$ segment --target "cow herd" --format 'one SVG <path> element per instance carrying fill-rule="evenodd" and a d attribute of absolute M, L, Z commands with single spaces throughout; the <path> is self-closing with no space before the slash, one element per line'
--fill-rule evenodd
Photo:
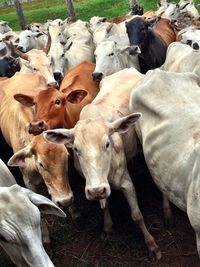
<path fill-rule="evenodd" d="M 135 188 L 126 164 L 139 152 L 143 152 L 148 167 L 153 179 L 163 195 L 163 210 L 166 220 L 173 219 L 169 201 L 186 212 L 196 235 L 198 252 L 200 256 L 200 188 L 199 160 L 200 154 L 200 111 L 199 107 L 200 93 L 200 15 L 192 0 L 181 0 L 178 5 L 161 0 L 157 11 L 149 11 L 142 15 L 128 15 L 111 19 L 96 16 L 91 18 L 89 22 L 55 19 L 44 24 L 32 23 L 23 32 L 13 32 L 6 22 L 0 22 L 0 126 L 3 137 L 14 153 L 8 162 L 8 166 L 19 166 L 26 188 L 19 186 L 3 161 L 0 161 L 0 243 L 15 264 L 21 267 L 49 267 L 54 266 L 45 251 L 42 243 L 50 243 L 48 228 L 40 212 L 65 217 L 62 207 L 69 207 L 72 218 L 76 217 L 74 202 L 75 196 L 70 186 L 68 174 L 68 158 L 72 152 L 74 166 L 85 179 L 85 195 L 87 199 L 99 201 L 104 213 L 103 232 L 108 235 L 112 230 L 112 220 L 108 206 L 108 199 L 112 189 L 120 190 L 124 195 L 130 207 L 132 220 L 139 226 L 148 249 L 158 261 L 162 256 L 156 241 L 147 228 L 138 204 Z M 39 194 L 41 184 L 45 184 L 52 201 Z"/>

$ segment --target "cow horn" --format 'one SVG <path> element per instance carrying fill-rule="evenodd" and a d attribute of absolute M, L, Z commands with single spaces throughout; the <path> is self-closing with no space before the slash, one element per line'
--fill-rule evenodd
<path fill-rule="evenodd" d="M 189 2 L 184 5 L 182 6 L 177 6 L 177 11 L 180 11 L 186 8 L 189 4 Z"/>
<path fill-rule="evenodd" d="M 10 45 L 13 52 L 21 58 L 25 60 L 29 61 L 29 58 L 27 54 L 20 51 L 14 46 L 12 42 L 10 42 Z"/>
<path fill-rule="evenodd" d="M 113 26 L 115 24 L 112 23 L 110 24 L 106 27 L 106 31 L 109 32 Z"/>
<path fill-rule="evenodd" d="M 47 54 L 48 54 L 51 46 L 51 37 L 49 33 L 48 34 L 48 39 L 47 44 L 45 48 L 42 50 Z"/>

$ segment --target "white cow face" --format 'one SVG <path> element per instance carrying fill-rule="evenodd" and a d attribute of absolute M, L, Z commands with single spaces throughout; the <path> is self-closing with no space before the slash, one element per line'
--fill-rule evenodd
<path fill-rule="evenodd" d="M 139 112 L 125 117 L 118 119 L 111 123 L 105 121 L 103 118 L 99 117 L 93 119 L 79 120 L 75 127 L 75 128 L 69 130 L 65 129 L 50 130 L 43 133 L 45 138 L 56 143 L 64 142 L 69 146 L 73 147 L 74 152 L 79 161 L 82 172 L 86 180 L 85 194 L 88 200 L 97 200 L 106 199 L 111 193 L 109 181 L 109 173 L 116 172 L 120 167 L 119 165 L 115 167 L 113 159 L 117 157 L 120 159 L 121 153 L 123 153 L 123 145 L 118 133 L 125 133 L 135 122 L 140 116 Z"/>
<path fill-rule="evenodd" d="M 8 26 L 8 22 L 4 21 L 0 21 L 0 33 L 3 34 L 7 32 L 12 31 L 12 29 Z"/>
<path fill-rule="evenodd" d="M 113 41 L 104 41 L 98 45 L 94 53 L 96 62 L 96 66 L 94 71 L 93 74 L 93 79 L 96 80 L 100 80 L 104 77 L 112 74 L 126 67 L 128 67 L 128 60 L 135 60 L 130 58 L 130 52 L 132 56 L 132 57 L 137 56 L 140 52 L 140 50 L 138 46 L 124 46 L 122 47 L 117 45 L 117 43 Z"/>
<path fill-rule="evenodd" d="M 61 217 L 65 217 L 65 213 L 48 199 L 29 190 L 16 185 L 9 187 L 0 187 L 0 244 L 16 265 L 22 267 L 52 267 L 54 266 L 43 247 L 41 238 L 40 219 L 40 212 L 49 214 L 53 214 Z"/>
<path fill-rule="evenodd" d="M 51 46 L 50 50 L 48 54 L 49 59 L 50 58 L 52 65 L 54 77 L 57 81 L 58 80 L 62 79 L 66 70 L 67 66 L 67 61 L 65 58 L 65 53 L 63 45 L 60 43 L 52 43 Z"/>
<path fill-rule="evenodd" d="M 42 33 L 33 32 L 29 30 L 24 30 L 26 31 L 22 31 L 19 35 L 19 42 L 17 47 L 20 51 L 25 52 L 26 52 L 34 48 L 37 48 L 37 36 L 38 38 L 41 34 Z"/>
<path fill-rule="evenodd" d="M 198 50 L 200 49 L 200 30 L 194 29 L 187 29 L 189 30 L 184 33 L 183 33 L 181 37 L 181 41 L 182 43 L 190 45 L 193 49 Z"/>

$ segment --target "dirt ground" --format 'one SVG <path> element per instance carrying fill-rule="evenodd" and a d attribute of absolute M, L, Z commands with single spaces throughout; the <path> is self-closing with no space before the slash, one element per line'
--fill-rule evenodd
<path fill-rule="evenodd" d="M 186 214 L 174 207 L 173 211 L 175 219 L 175 226 L 169 229 L 164 226 L 163 220 L 161 194 L 156 188 L 152 181 L 142 156 L 141 155 L 136 157 L 130 166 L 133 179 L 139 199 L 139 204 L 147 226 L 149 230 L 153 235 L 162 252 L 162 259 L 158 262 L 152 259 L 148 252 L 141 233 L 137 226 L 132 222 L 128 205 L 121 193 L 113 191 L 109 203 L 114 226 L 112 235 L 106 239 L 101 239 L 102 217 L 102 212 L 98 203 L 86 201 L 84 194 L 84 182 L 72 168 L 70 168 L 71 185 L 76 197 L 76 203 L 81 212 L 81 216 L 78 221 L 72 222 L 69 213 L 66 219 L 59 219 L 48 215 L 47 220 L 50 229 L 52 240 L 52 247 L 47 251 L 56 267 L 170 267 L 200 267 L 200 261 L 198 257 L 196 248 L 195 235 L 190 225 Z M 0 259 L 0 267 L 12 267 L 14 266 L 7 257 L 4 252 L 1 252 Z"/>

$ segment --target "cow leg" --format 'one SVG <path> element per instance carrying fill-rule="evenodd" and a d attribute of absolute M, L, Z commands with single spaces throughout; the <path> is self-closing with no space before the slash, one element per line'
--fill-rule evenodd
<path fill-rule="evenodd" d="M 41 228 L 42 240 L 43 244 L 46 244 L 44 245 L 49 246 L 51 242 L 50 239 L 49 231 L 47 225 L 47 224 L 44 217 L 41 217 Z"/>
<path fill-rule="evenodd" d="M 123 182 L 120 188 L 118 189 L 123 193 L 127 200 L 129 204 L 131 211 L 131 216 L 134 222 L 138 225 L 142 232 L 144 236 L 145 242 L 150 252 L 154 253 L 156 257 L 157 260 L 161 259 L 161 252 L 152 235 L 150 234 L 145 225 L 143 217 L 139 208 L 136 194 L 135 189 L 132 182 L 130 177 L 128 173 L 128 171 L 125 171 L 123 178 Z"/>
<path fill-rule="evenodd" d="M 174 224 L 174 220 L 172 212 L 170 205 L 170 203 L 167 197 L 163 194 L 163 208 L 164 218 L 164 222 L 166 227 L 172 227 Z"/>
<path fill-rule="evenodd" d="M 200 234 L 198 233 L 196 233 L 196 239 L 197 245 L 197 249 L 199 257 L 200 257 Z"/>
<path fill-rule="evenodd" d="M 102 209 L 103 209 L 104 219 L 103 231 L 102 236 L 104 238 L 108 236 L 109 236 L 109 235 L 112 231 L 112 219 L 109 211 L 108 204 L 108 200 L 106 199 L 104 199 L 99 201 Z"/>
<path fill-rule="evenodd" d="M 79 220 L 80 214 L 80 213 L 78 209 L 75 204 L 72 204 L 69 208 L 69 212 L 71 216 L 73 221 L 77 220 L 78 218 Z"/>

